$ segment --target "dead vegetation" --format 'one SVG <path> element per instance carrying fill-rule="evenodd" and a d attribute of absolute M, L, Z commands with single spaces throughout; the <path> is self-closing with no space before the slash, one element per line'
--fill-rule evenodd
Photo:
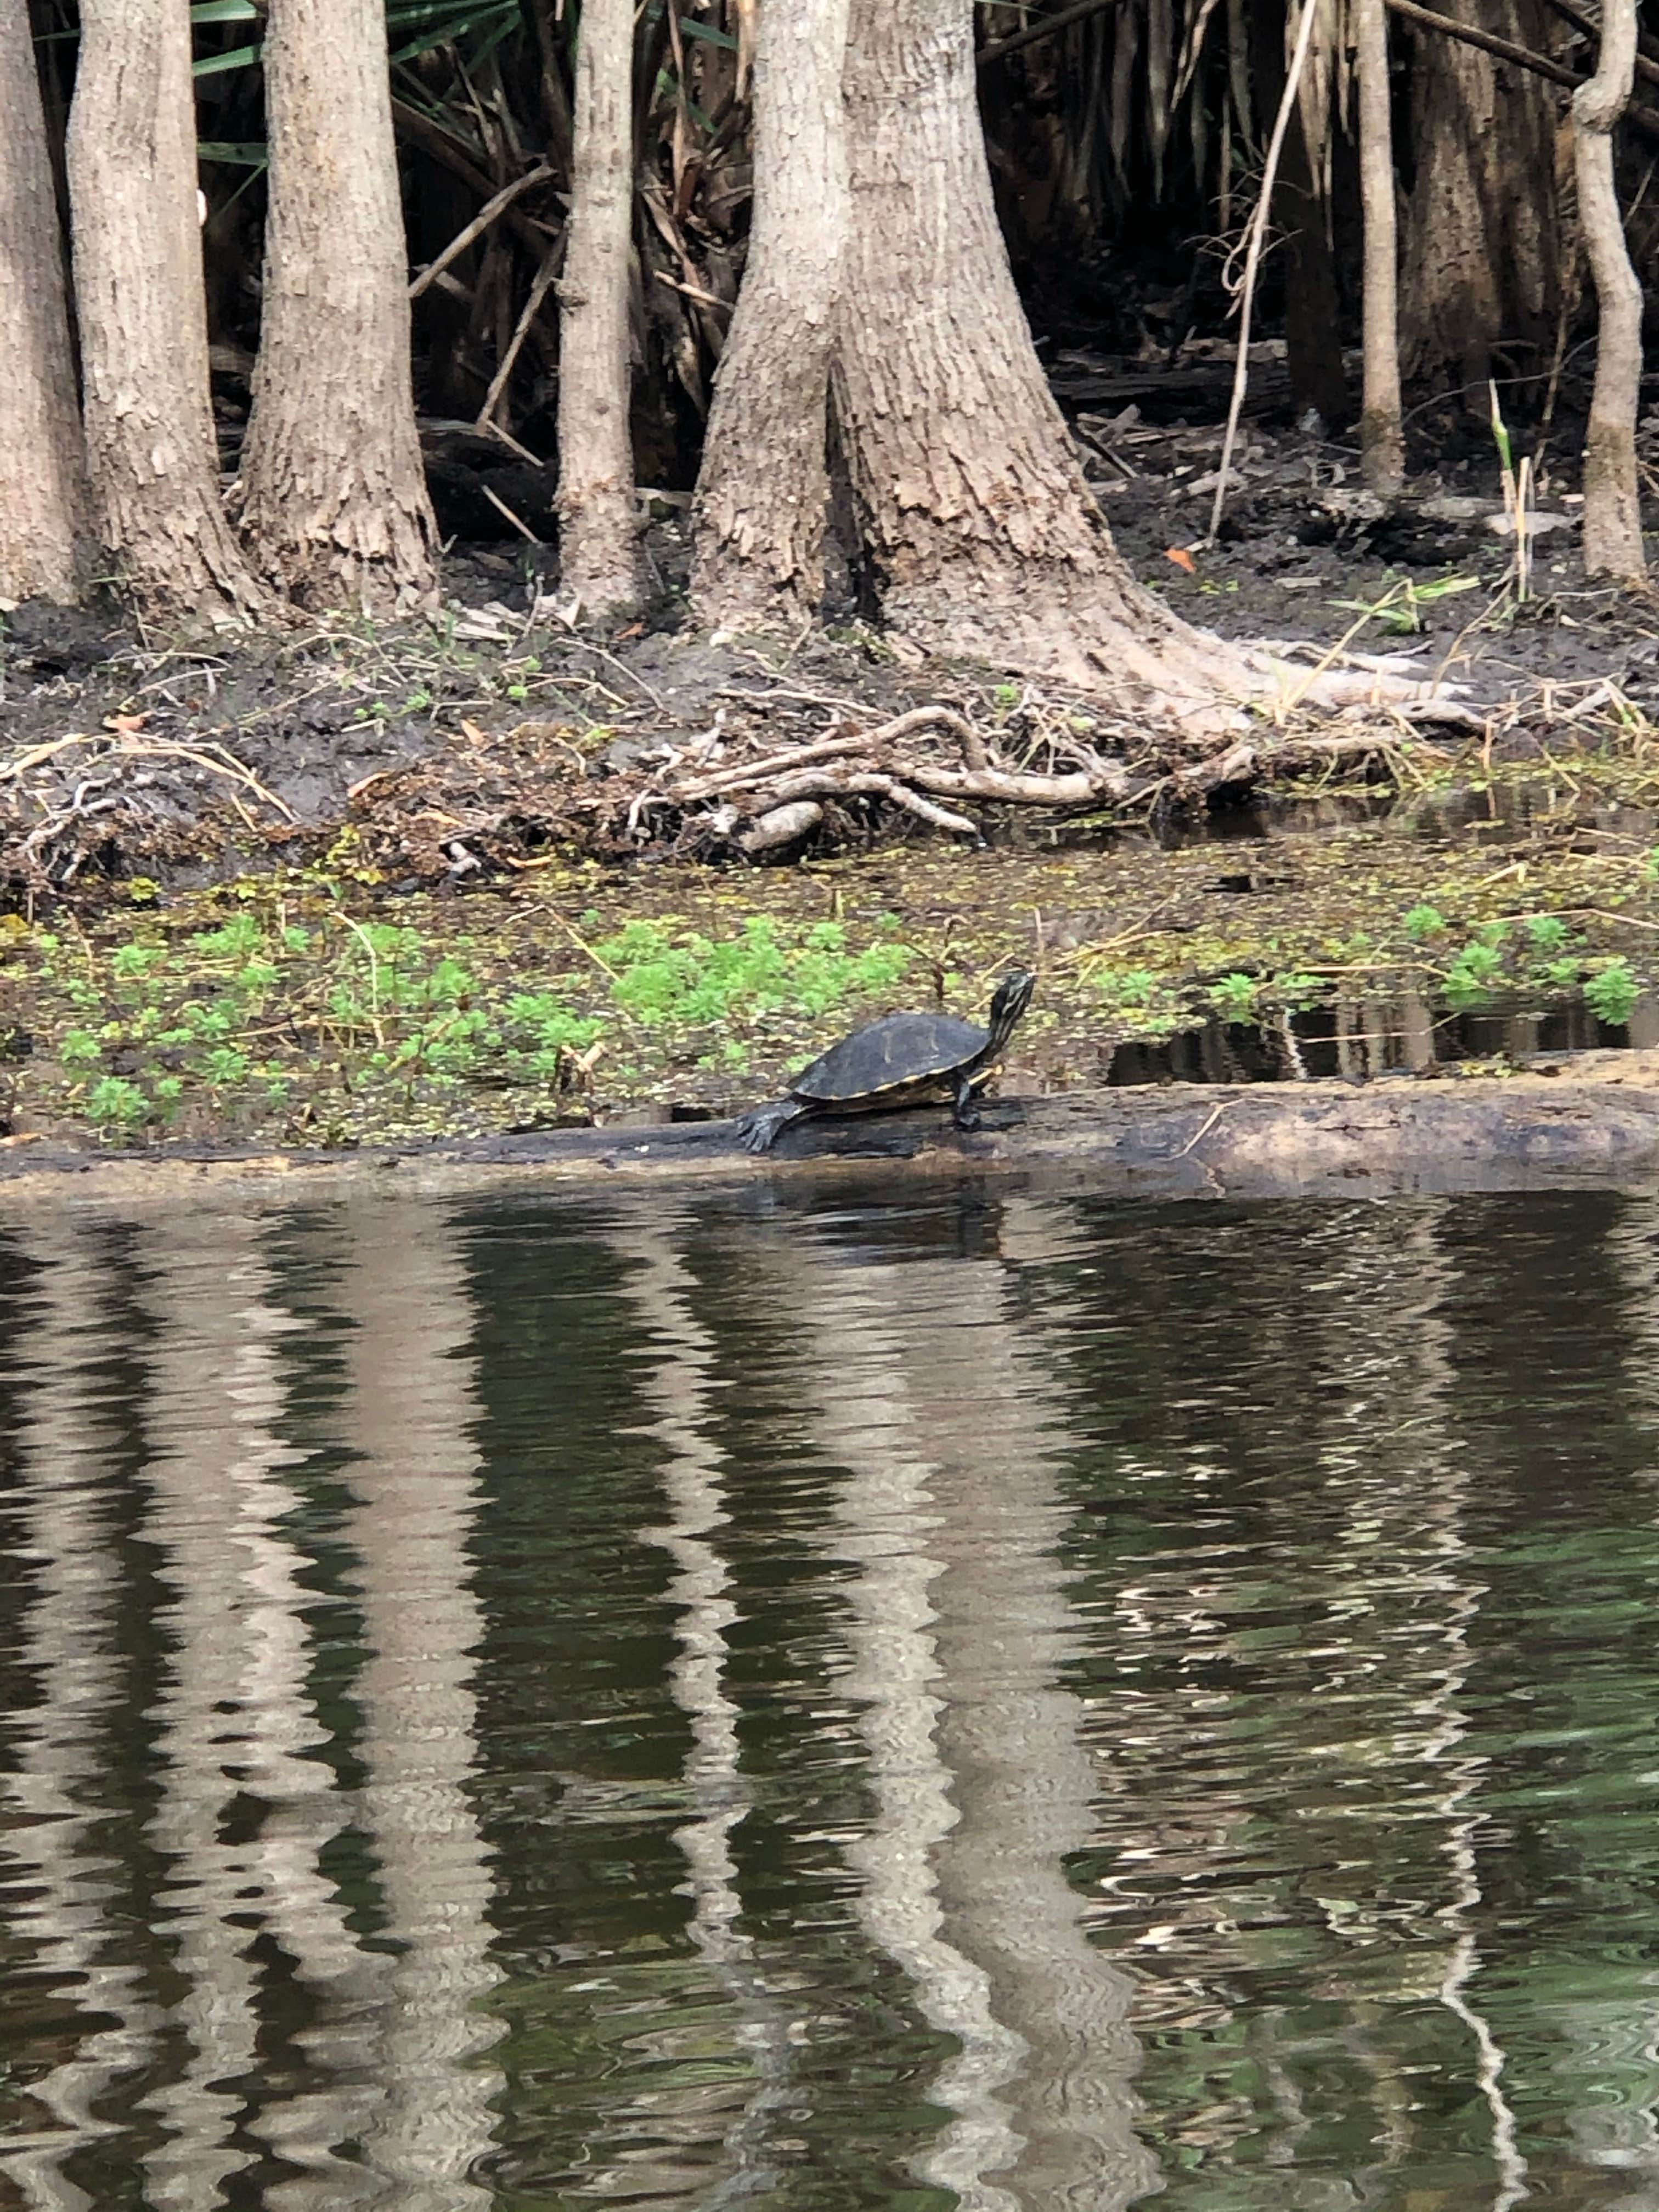
<path fill-rule="evenodd" d="M 1445 755 L 1408 716 L 1423 710 L 1466 732 L 1471 712 L 1452 701 L 1407 710 L 1358 703 L 1337 726 L 1300 711 L 1293 684 L 1279 719 L 1219 748 L 1104 711 L 1090 694 L 971 678 L 924 690 L 931 670 L 844 691 L 822 690 L 690 646 L 670 696 L 605 649 L 573 640 L 556 667 L 538 661 L 534 681 L 459 684 L 454 705 L 419 689 L 419 657 L 380 689 L 432 701 L 423 729 L 349 720 L 319 784 L 303 745 L 283 736 L 302 708 L 317 720 L 315 690 L 301 666 L 289 671 L 288 714 L 270 704 L 240 727 L 192 711 L 186 692 L 201 680 L 198 660 L 184 686 L 135 685 L 128 707 L 85 727 L 0 751 L 0 877 L 10 902 L 30 908 L 77 890 L 209 859 L 217 867 L 313 857 L 348 828 L 378 876 L 435 881 L 533 871 L 549 853 L 613 860 L 652 856 L 739 862 L 858 848 L 920 832 L 981 842 L 1013 816 L 1129 822 L 1295 776 L 1373 763 L 1401 782 Z M 507 718 L 500 694 L 534 690 L 539 713 Z"/>

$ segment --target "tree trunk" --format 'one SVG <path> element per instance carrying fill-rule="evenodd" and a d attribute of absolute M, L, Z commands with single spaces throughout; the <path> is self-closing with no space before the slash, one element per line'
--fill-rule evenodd
<path fill-rule="evenodd" d="M 1459 41 L 1422 33 L 1415 40 L 1412 107 L 1417 168 L 1407 220 L 1401 303 L 1402 369 L 1409 378 L 1451 374 L 1461 381 L 1471 406 L 1484 415 L 1492 349 L 1507 340 L 1544 349 L 1553 334 L 1559 284 L 1553 95 L 1541 79 Z M 1544 53 L 1549 48 L 1541 0 L 1436 0 L 1440 12 Z"/>
<path fill-rule="evenodd" d="M 1397 301 L 1397 230 L 1385 0 L 1356 0 L 1355 18 L 1358 83 L 1360 183 L 1364 210 L 1364 390 L 1361 427 L 1362 471 L 1368 489 L 1384 498 L 1397 495 L 1403 482 L 1404 459 Z"/>
<path fill-rule="evenodd" d="M 256 567 L 302 605 L 386 617 L 435 609 L 437 532 L 426 490 L 412 396 L 407 264 L 388 86 L 384 0 L 270 0 L 264 73 L 270 161 L 261 342 L 241 473 L 241 523 Z"/>
<path fill-rule="evenodd" d="M 1311 407 L 1327 425 L 1336 426 L 1350 420 L 1351 404 L 1342 356 L 1340 301 L 1324 200 L 1315 186 L 1303 100 L 1298 99 L 1285 131 L 1273 214 L 1285 234 L 1283 263 L 1286 353 L 1292 404 L 1298 414 Z M 1251 13 L 1250 52 L 1261 112 L 1269 125 L 1282 100 L 1286 77 L 1286 9 L 1284 0 L 1255 0 Z"/>
<path fill-rule="evenodd" d="M 265 611 L 269 604 L 247 568 L 222 510 L 210 393 L 188 12 L 183 0 L 82 0 L 79 65 L 68 134 L 67 164 L 74 227 L 74 272 L 82 343 L 88 459 L 95 526 L 123 583 L 145 611 L 165 618 Z"/>
<path fill-rule="evenodd" d="M 576 62 L 574 172 L 561 299 L 559 411 L 561 585 L 587 615 L 597 617 L 627 610 L 643 596 L 629 422 L 631 369 L 629 305 L 633 154 L 632 108 L 633 0 L 584 0 Z"/>
<path fill-rule="evenodd" d="M 972 0 L 853 0 L 847 73 L 851 228 L 836 354 L 835 401 L 860 529 L 890 621 L 938 649 L 994 659 L 1099 685 L 1215 703 L 1218 689 L 1249 688 L 1241 658 L 1183 624 L 1136 584 L 1114 548 L 1034 351 L 997 225 L 975 96 Z"/>
<path fill-rule="evenodd" d="M 1604 0 L 1600 56 L 1596 72 L 1573 96 L 1572 106 L 1581 228 L 1597 295 L 1599 312 L 1598 356 L 1584 458 L 1583 532 L 1586 572 L 1636 580 L 1645 576 L 1635 441 L 1641 379 L 1643 293 L 1629 258 L 1615 183 L 1612 131 L 1632 96 L 1638 37 L 1637 0 Z"/>
<path fill-rule="evenodd" d="M 82 435 L 70 333 L 60 225 L 25 0 L 0 0 L 0 112 L 9 122 L 0 147 L 0 328 L 8 333 L 9 357 L 0 386 L 0 598 L 75 600 L 82 580 L 87 515 Z"/>
<path fill-rule="evenodd" d="M 825 455 L 833 321 L 847 233 L 846 148 L 842 86 L 849 0 L 769 0 L 760 14 L 754 75 L 755 173 L 752 227 L 738 300 L 717 373 L 694 514 L 693 605 L 702 621 L 732 625 L 814 613 L 823 591 L 823 544 L 830 495 Z"/>

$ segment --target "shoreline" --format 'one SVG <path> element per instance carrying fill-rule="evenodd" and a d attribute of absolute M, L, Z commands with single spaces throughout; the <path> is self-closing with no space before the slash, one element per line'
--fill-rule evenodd
<path fill-rule="evenodd" d="M 1364 1085 L 1275 1083 L 1074 1090 L 1048 1097 L 988 1100 L 981 1129 L 965 1136 L 933 1109 L 805 1123 L 759 1158 L 742 1150 L 730 1120 L 636 1124 L 317 1151 L 177 1146 L 125 1152 L 34 1141 L 0 1146 L 0 1218 L 15 1210 L 177 1201 L 181 1193 L 290 1200 L 379 1194 L 460 1195 L 510 1188 L 566 1194 L 675 1185 L 810 1194 L 817 1187 L 845 1193 L 865 1182 L 990 1181 L 1118 1198 L 1326 1198 L 1578 1187 L 1624 1188 L 1659 1181 L 1659 1050 L 1583 1052 L 1504 1077 L 1388 1078 Z"/>

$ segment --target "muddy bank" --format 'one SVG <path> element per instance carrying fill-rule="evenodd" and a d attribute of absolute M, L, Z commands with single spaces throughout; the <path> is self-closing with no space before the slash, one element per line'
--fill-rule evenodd
<path fill-rule="evenodd" d="M 857 1023 L 899 1006 L 980 1018 L 1000 971 L 1036 966 L 1040 990 L 1006 1073 L 1027 1097 L 1186 1074 L 1355 1077 L 1659 1036 L 1659 627 L 1649 601 L 1574 589 L 1570 495 L 1541 544 L 1531 599 L 1516 598 L 1493 468 L 1423 483 L 1387 515 L 1356 495 L 1346 448 L 1255 422 L 1223 542 L 1196 540 L 1214 428 L 1098 412 L 1089 367 L 1069 402 L 1121 543 L 1137 573 L 1192 618 L 1235 637 L 1273 638 L 1311 674 L 1333 648 L 1409 654 L 1414 675 L 1457 683 L 1462 722 L 1414 725 L 1364 705 L 1345 724 L 1288 709 L 1236 743 L 1144 727 L 1096 696 L 926 659 L 855 617 L 767 648 L 688 629 L 681 521 L 659 515 L 651 540 L 662 590 L 645 617 L 603 640 L 563 624 L 544 558 L 483 547 L 450 561 L 445 623 L 394 633 L 330 623 L 264 643 L 139 639 L 102 614 L 7 613 L 0 639 L 0 1136 L 149 1149 L 185 1142 L 302 1149 L 471 1139 L 665 1112 L 708 1120 L 750 1104 Z"/>
<path fill-rule="evenodd" d="M 658 594 L 640 618 L 606 637 L 577 635 L 562 619 L 550 550 L 475 545 L 451 554 L 440 624 L 382 629 L 340 618 L 259 641 L 228 634 L 185 642 L 136 635 L 111 609 L 75 614 L 25 606 L 0 619 L 0 902 L 86 902 L 137 877 L 174 889 L 319 858 L 346 839 L 358 866 L 388 884 L 504 882 L 553 851 L 610 860 L 685 856 L 744 866 L 943 838 L 1001 842 L 1029 832 L 1030 805 L 998 799 L 997 777 L 1054 778 L 1057 811 L 1113 822 L 1189 814 L 1298 777 L 1354 774 L 1405 788 L 1458 758 L 1524 757 L 1623 741 L 1659 696 L 1659 623 L 1649 602 L 1582 585 L 1573 496 L 1549 477 L 1528 595 L 1517 592 L 1494 457 L 1448 463 L 1386 510 L 1357 489 L 1357 454 L 1339 441 L 1253 422 L 1220 542 L 1204 544 L 1221 433 L 1215 424 L 1144 421 L 1136 403 L 1104 411 L 1123 380 L 1074 361 L 1060 386 L 1118 544 L 1137 575 L 1190 621 L 1231 639 L 1272 643 L 1310 679 L 1332 653 L 1406 662 L 1413 678 L 1452 685 L 1468 720 L 1415 729 L 1372 713 L 1364 730 L 1275 712 L 1243 761 L 1138 719 L 1128 701 L 927 658 L 861 618 L 850 590 L 811 637 L 766 646 L 695 633 L 686 614 L 689 550 L 681 509 L 659 510 L 648 538 Z M 755 836 L 773 805 L 740 778 L 746 764 L 826 744 L 791 819 Z M 930 707 L 957 717 L 896 742 L 880 738 L 901 718 Z M 833 750 L 855 736 L 880 740 L 838 761 Z"/>
<path fill-rule="evenodd" d="M 201 1200 L 235 1190 L 288 1200 L 391 1188 L 456 1193 L 518 1181 L 589 1189 L 691 1182 L 805 1191 L 848 1188 L 874 1177 L 994 1178 L 1111 1196 L 1263 1199 L 1647 1184 L 1659 1179 L 1659 1053 L 1580 1054 L 1511 1078 L 1397 1081 L 1357 1088 L 1270 1085 L 1073 1092 L 1048 1099 L 1000 1098 L 988 1103 L 981 1129 L 966 1135 L 927 1111 L 798 1127 L 764 1159 L 744 1152 L 731 1122 L 571 1130 L 332 1153 L 173 1148 L 137 1159 L 40 1144 L 0 1146 L 0 1207 Z"/>

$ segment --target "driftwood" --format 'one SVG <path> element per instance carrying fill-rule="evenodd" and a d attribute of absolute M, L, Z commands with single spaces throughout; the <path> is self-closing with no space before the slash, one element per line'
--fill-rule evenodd
<path fill-rule="evenodd" d="M 1045 771 L 1010 765 L 994 757 L 984 735 L 963 714 L 940 704 L 910 710 L 867 732 L 843 732 L 717 769 L 685 769 L 684 755 L 672 753 L 663 769 L 628 792 L 627 820 L 636 836 L 649 821 L 656 836 L 665 810 L 679 814 L 690 841 L 729 842 L 751 856 L 791 846 L 823 825 L 825 801 L 877 799 L 951 834 L 978 837 L 979 822 L 943 801 L 1036 806 L 1061 810 L 1122 802 L 1132 794 L 1132 775 L 1124 765 L 1072 738 L 1064 744 L 1072 766 Z M 941 738 L 957 752 L 955 762 L 938 757 Z"/>

